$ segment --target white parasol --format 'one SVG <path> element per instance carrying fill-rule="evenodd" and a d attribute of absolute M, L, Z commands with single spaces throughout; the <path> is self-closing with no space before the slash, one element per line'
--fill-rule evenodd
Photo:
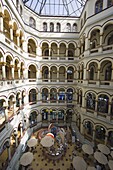
<path fill-rule="evenodd" d="M 113 160 L 109 160 L 108 163 L 110 170 L 113 170 Z"/>
<path fill-rule="evenodd" d="M 91 145 L 87 144 L 83 144 L 82 146 L 82 150 L 86 153 L 90 155 L 93 154 L 93 149 Z"/>
<path fill-rule="evenodd" d="M 110 150 L 106 145 L 102 144 L 98 144 L 98 149 L 103 153 L 107 155 L 110 154 Z"/>
<path fill-rule="evenodd" d="M 85 161 L 82 157 L 78 156 L 77 156 L 73 158 L 73 165 L 76 170 L 86 170 L 87 165 Z"/>
<path fill-rule="evenodd" d="M 106 165 L 108 162 L 107 158 L 103 153 L 99 152 L 96 151 L 94 154 L 94 158 L 100 163 L 104 165 Z"/>
<path fill-rule="evenodd" d="M 31 152 L 28 152 L 24 153 L 20 159 L 20 164 L 24 166 L 26 166 L 30 164 L 31 164 L 31 163 L 33 160 L 33 154 Z"/>
<path fill-rule="evenodd" d="M 42 138 L 40 143 L 41 143 L 43 147 L 52 147 L 50 146 L 54 145 L 54 139 L 50 136 L 44 136 L 46 137 Z"/>
<path fill-rule="evenodd" d="M 32 138 L 28 140 L 27 144 L 29 147 L 33 147 L 37 145 L 37 139 L 36 138 Z"/>
<path fill-rule="evenodd" d="M 110 153 L 113 159 L 113 151 L 110 152 L 112 153 Z"/>
<path fill-rule="evenodd" d="M 96 170 L 96 168 L 94 167 L 88 166 L 87 170 Z"/>

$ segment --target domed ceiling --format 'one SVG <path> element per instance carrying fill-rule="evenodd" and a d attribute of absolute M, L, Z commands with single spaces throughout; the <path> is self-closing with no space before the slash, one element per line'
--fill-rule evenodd
<path fill-rule="evenodd" d="M 35 12 L 40 15 L 57 16 L 72 16 L 79 17 L 85 4 L 87 0 L 23 0 L 23 2 L 25 5 L 26 6 Z"/>

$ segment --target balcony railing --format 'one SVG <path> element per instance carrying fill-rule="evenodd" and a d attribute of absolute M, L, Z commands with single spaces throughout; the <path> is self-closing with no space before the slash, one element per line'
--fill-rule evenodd
<path fill-rule="evenodd" d="M 71 56 L 42 56 L 42 60 L 60 60 L 60 61 L 64 60 L 62 61 L 67 60 L 71 60 L 69 61 L 77 59 L 76 55 L 75 57 Z"/>
<path fill-rule="evenodd" d="M 107 46 L 103 46 L 103 51 L 113 50 L 113 45 L 105 45 Z"/>

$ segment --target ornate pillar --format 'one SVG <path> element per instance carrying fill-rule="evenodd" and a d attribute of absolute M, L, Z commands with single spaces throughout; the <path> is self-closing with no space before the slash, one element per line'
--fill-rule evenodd
<path fill-rule="evenodd" d="M 48 122 L 50 125 L 50 111 L 48 111 Z"/>
<path fill-rule="evenodd" d="M 3 32 L 3 17 L 4 17 L 3 13 L 0 13 L 0 32 Z"/>
<path fill-rule="evenodd" d="M 22 138 L 23 136 L 23 123 L 21 121 L 20 126 L 20 134 Z"/>
<path fill-rule="evenodd" d="M 89 40 L 87 36 L 85 39 L 85 51 L 89 50 L 90 38 Z"/>
<path fill-rule="evenodd" d="M 112 63 L 112 72 L 111 77 L 111 81 L 113 81 L 113 61 Z"/>
<path fill-rule="evenodd" d="M 59 82 L 59 69 L 57 67 L 57 82 Z"/>
<path fill-rule="evenodd" d="M 104 140 L 105 143 L 103 144 L 107 145 L 108 137 L 108 132 L 106 132 L 105 137 L 105 142 Z"/>
<path fill-rule="evenodd" d="M 11 65 L 12 69 L 11 68 L 12 79 L 14 80 L 15 79 L 14 70 L 14 65 Z"/>
<path fill-rule="evenodd" d="M 7 125 L 8 121 L 8 103 L 6 102 L 3 103 L 3 107 L 5 110 L 5 114 L 6 126 L 8 129 L 8 123 Z"/>
<path fill-rule="evenodd" d="M 58 111 L 56 114 L 56 124 L 58 124 Z"/>
<path fill-rule="evenodd" d="M 99 52 L 102 52 L 102 44 L 103 34 L 100 34 L 100 45 Z"/>
<path fill-rule="evenodd" d="M 87 78 L 87 71 L 85 67 L 84 69 L 83 80 L 86 80 Z"/>
<path fill-rule="evenodd" d="M 49 73 L 48 74 L 48 79 L 50 83 L 50 76 L 51 72 L 49 67 L 48 69 Z"/>
<path fill-rule="evenodd" d="M 81 134 L 84 135 L 84 124 L 82 122 L 80 126 Z"/>
<path fill-rule="evenodd" d="M 21 110 L 22 100 L 20 93 L 18 97 L 19 101 L 19 107 Z"/>
<path fill-rule="evenodd" d="M 16 101 L 14 97 L 12 101 L 13 103 L 13 113 L 15 116 L 16 112 Z"/>
<path fill-rule="evenodd" d="M 6 70 L 5 72 L 6 63 L 3 63 L 2 68 L 2 74 L 3 80 L 6 80 Z"/>
<path fill-rule="evenodd" d="M 66 113 L 64 113 L 64 124 L 66 124 Z"/>
<path fill-rule="evenodd" d="M 66 58 L 68 55 L 68 48 L 66 48 Z"/>
<path fill-rule="evenodd" d="M 20 34 L 19 30 L 16 30 L 17 42 L 17 46 L 20 47 Z"/>
<path fill-rule="evenodd" d="M 10 162 L 11 158 L 11 151 L 9 141 L 6 146 L 7 148 L 8 158 L 8 162 Z"/>
<path fill-rule="evenodd" d="M 57 49 L 57 54 L 59 57 L 59 46 Z"/>
<path fill-rule="evenodd" d="M 14 130 L 14 134 L 15 138 L 16 148 L 18 145 L 18 134 L 17 130 Z"/>
<path fill-rule="evenodd" d="M 98 68 L 97 72 L 98 70 L 97 75 L 97 79 L 99 82 L 100 78 L 100 66 L 99 64 Z"/>
<path fill-rule="evenodd" d="M 49 47 L 49 56 L 51 56 L 51 47 Z"/>
<path fill-rule="evenodd" d="M 18 71 L 18 79 L 20 79 L 20 64 L 17 65 Z"/>
<path fill-rule="evenodd" d="M 95 141 L 95 129 L 93 129 L 93 141 Z"/>
<path fill-rule="evenodd" d="M 13 41 L 13 28 L 12 21 L 9 22 L 10 34 L 10 40 Z"/>

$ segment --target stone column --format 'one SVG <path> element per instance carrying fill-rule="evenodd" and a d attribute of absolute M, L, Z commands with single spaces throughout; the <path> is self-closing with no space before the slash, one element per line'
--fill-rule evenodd
<path fill-rule="evenodd" d="M 7 129 L 8 127 L 8 103 L 6 102 L 3 103 L 3 107 L 5 110 L 5 116 L 6 124 L 5 125 Z"/>
<path fill-rule="evenodd" d="M 21 121 L 20 126 L 20 134 L 22 138 L 23 136 L 23 123 Z"/>
<path fill-rule="evenodd" d="M 66 113 L 64 113 L 64 124 L 66 124 Z"/>
<path fill-rule="evenodd" d="M 93 129 L 93 138 L 92 136 L 94 142 L 95 140 L 95 129 Z"/>
<path fill-rule="evenodd" d="M 68 48 L 66 48 L 66 58 L 68 55 Z"/>
<path fill-rule="evenodd" d="M 18 146 L 18 133 L 16 129 L 14 132 L 15 139 L 16 147 Z"/>
<path fill-rule="evenodd" d="M 9 23 L 10 31 L 10 38 L 13 43 L 13 27 L 12 23 Z"/>
<path fill-rule="evenodd" d="M 13 104 L 13 113 L 15 116 L 16 112 L 16 101 L 13 97 L 13 102 L 12 100 Z"/>
<path fill-rule="evenodd" d="M 107 145 L 108 137 L 108 133 L 106 131 L 105 138 L 105 142 L 104 140 L 105 143 L 103 144 Z"/>
<path fill-rule="evenodd" d="M 90 39 L 89 40 L 87 36 L 85 39 L 85 51 L 89 50 L 89 49 L 90 41 L 89 43 Z"/>
<path fill-rule="evenodd" d="M 49 47 L 49 57 L 51 54 L 51 47 Z"/>
<path fill-rule="evenodd" d="M 0 32 L 3 32 L 3 17 L 4 17 L 2 13 L 0 13 Z"/>
<path fill-rule="evenodd" d="M 100 43 L 99 52 L 102 52 L 102 44 L 103 34 L 100 34 Z"/>
<path fill-rule="evenodd" d="M 113 81 L 113 61 L 112 63 L 112 72 L 111 77 L 111 81 Z"/>
<path fill-rule="evenodd" d="M 80 126 L 81 132 L 81 134 L 84 135 L 84 126 L 82 122 Z"/>
<path fill-rule="evenodd" d="M 14 70 L 14 65 L 11 65 L 12 69 L 11 68 L 12 76 L 13 81 L 15 79 Z"/>
<path fill-rule="evenodd" d="M 2 74 L 3 80 L 6 80 L 6 73 L 5 69 L 6 63 L 3 63 L 2 68 Z"/>
<path fill-rule="evenodd" d="M 59 46 L 57 49 L 57 54 L 59 57 Z"/>
<path fill-rule="evenodd" d="M 8 162 L 10 162 L 11 158 L 11 151 L 9 141 L 6 146 L 7 148 L 8 158 Z"/>
<path fill-rule="evenodd" d="M 48 68 L 49 73 L 48 74 L 48 80 L 50 83 L 50 68 Z"/>
<path fill-rule="evenodd" d="M 87 78 L 87 71 L 85 67 L 84 69 L 83 80 L 86 80 Z"/>
<path fill-rule="evenodd" d="M 18 79 L 20 79 L 20 65 L 19 64 L 17 65 L 18 71 Z"/>
<path fill-rule="evenodd" d="M 50 123 L 50 111 L 48 111 L 48 123 Z"/>

